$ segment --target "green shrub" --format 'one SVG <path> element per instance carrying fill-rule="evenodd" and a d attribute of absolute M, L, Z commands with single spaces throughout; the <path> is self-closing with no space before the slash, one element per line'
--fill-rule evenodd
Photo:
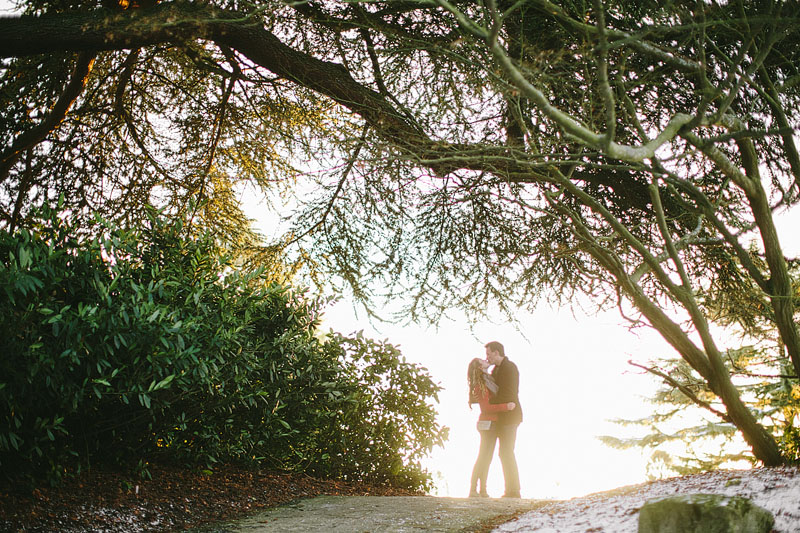
<path fill-rule="evenodd" d="M 425 489 L 430 480 L 418 460 L 446 437 L 446 429 L 437 424 L 432 403 L 440 389 L 421 368 L 407 364 L 391 345 L 334 334 L 321 338 L 318 329 L 321 304 L 290 288 L 267 283 L 263 272 L 238 272 L 209 237 L 187 238 L 183 222 L 170 223 L 154 212 L 144 227 L 125 232 L 98 222 L 94 236 L 80 236 L 81 228 L 70 218 L 46 212 L 31 229 L 0 233 L 0 400 L 4 425 L 0 429 L 0 465 L 8 478 L 48 476 L 55 481 L 66 471 L 98 463 L 141 464 L 157 459 L 209 465 L 219 461 L 260 462 L 276 468 Z"/>
<path fill-rule="evenodd" d="M 350 403 L 327 425 L 317 425 L 318 437 L 314 441 L 318 453 L 310 453 L 311 460 L 307 470 L 317 475 L 334 476 L 344 473 L 347 479 L 384 482 L 411 488 L 429 488 L 430 478 L 419 462 L 433 447 L 442 445 L 447 436 L 447 428 L 438 427 L 430 401 L 435 400 L 440 389 L 422 368 L 405 362 L 399 350 L 390 344 L 365 338 L 361 333 L 349 338 L 334 334 L 326 346 L 339 359 L 347 362 L 346 375 L 352 378 L 352 386 L 345 399 Z M 335 390 L 326 392 L 330 398 L 340 393 Z"/>

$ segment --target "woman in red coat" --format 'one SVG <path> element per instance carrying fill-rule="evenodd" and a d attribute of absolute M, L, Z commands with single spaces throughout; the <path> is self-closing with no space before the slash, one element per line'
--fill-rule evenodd
<path fill-rule="evenodd" d="M 515 402 L 490 404 L 490 397 L 497 392 L 497 386 L 488 371 L 490 364 L 485 359 L 475 358 L 470 363 L 468 367 L 469 405 L 479 403 L 481 411 L 477 425 L 481 438 L 478 456 L 473 469 L 469 497 L 488 497 L 486 486 L 489 467 L 493 456 L 497 438 L 496 423 L 498 417 L 497 413 L 514 410 Z"/>

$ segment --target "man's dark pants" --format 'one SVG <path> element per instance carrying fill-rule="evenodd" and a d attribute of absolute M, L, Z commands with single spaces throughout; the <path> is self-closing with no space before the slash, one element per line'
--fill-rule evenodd
<path fill-rule="evenodd" d="M 505 497 L 520 497 L 520 483 L 517 463 L 515 457 L 514 450 L 518 425 L 513 425 L 499 425 L 497 429 L 497 434 L 499 443 L 498 450 L 499 457 L 501 461 L 504 476 L 505 486 Z"/>

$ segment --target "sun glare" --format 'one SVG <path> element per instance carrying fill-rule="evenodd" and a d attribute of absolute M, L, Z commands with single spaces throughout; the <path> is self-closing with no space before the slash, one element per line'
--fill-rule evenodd
<path fill-rule="evenodd" d="M 434 475 L 434 496 L 467 497 L 469 480 L 478 449 L 477 408 L 470 409 L 467 403 L 466 368 L 472 357 L 483 357 L 485 341 L 496 340 L 504 343 L 508 357 L 518 365 L 520 372 L 520 401 L 525 415 L 515 442 L 524 498 L 566 498 L 645 481 L 646 461 L 639 452 L 614 450 L 601 443 L 596 436 L 621 433 L 625 430 L 610 422 L 614 418 L 635 418 L 644 415 L 646 408 L 642 399 L 653 383 L 626 363 L 638 353 L 652 356 L 657 339 L 638 338 L 619 325 L 619 319 L 611 313 L 592 317 L 574 317 L 567 311 L 547 310 L 523 317 L 518 330 L 507 324 L 481 324 L 471 332 L 465 323 L 447 322 L 436 329 L 417 326 L 374 325 L 356 317 L 349 302 L 340 302 L 326 313 L 324 326 L 344 333 L 364 329 L 365 335 L 384 338 L 399 346 L 408 361 L 424 365 L 443 387 L 438 407 L 441 423 L 450 428 L 450 437 L 444 448 L 435 450 L 426 465 Z M 488 479 L 489 495 L 500 496 L 504 490 L 501 464 L 495 453 Z"/>

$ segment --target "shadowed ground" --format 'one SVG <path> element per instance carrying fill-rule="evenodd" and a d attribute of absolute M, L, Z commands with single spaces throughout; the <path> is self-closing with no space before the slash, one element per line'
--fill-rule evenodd
<path fill-rule="evenodd" d="M 405 496 L 420 495 L 411 491 L 356 482 L 316 479 L 306 475 L 254 470 L 230 465 L 218 465 L 213 471 L 193 469 L 171 465 L 150 464 L 150 480 L 131 473 L 126 474 L 97 468 L 69 477 L 54 488 L 45 483 L 33 488 L 20 483 L 0 486 L 0 532 L 117 533 L 171 533 L 209 524 L 227 523 L 266 509 L 323 495 L 340 496 Z"/>

